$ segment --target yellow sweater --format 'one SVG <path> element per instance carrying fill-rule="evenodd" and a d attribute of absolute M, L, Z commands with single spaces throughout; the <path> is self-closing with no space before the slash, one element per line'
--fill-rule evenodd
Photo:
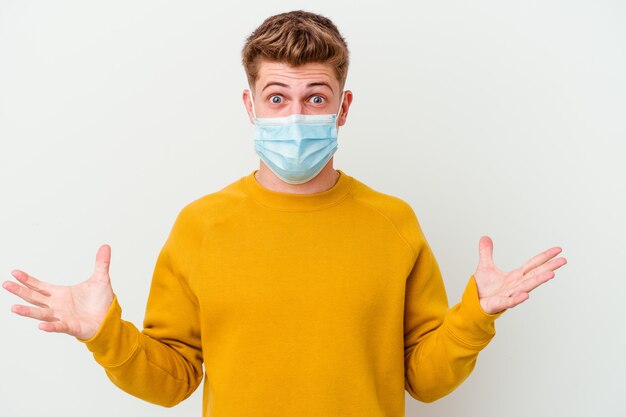
<path fill-rule="evenodd" d="M 271 191 L 258 184 L 253 172 L 218 191 L 196 199 L 181 210 L 156 262 L 142 331 L 123 319 L 116 296 L 97 334 L 84 342 L 113 383 L 125 391 L 144 400 L 169 407 L 187 398 L 199 385 L 204 375 L 203 416 L 217 417 L 404 417 L 405 389 L 417 400 L 431 402 L 449 393 L 470 375 L 478 354 L 495 334 L 494 321 L 500 314 L 488 315 L 480 308 L 475 282 L 471 276 L 461 302 L 450 310 L 438 266 L 411 207 L 401 199 L 378 192 L 338 169 L 340 176 L 331 190 L 313 194 L 290 194 Z"/>

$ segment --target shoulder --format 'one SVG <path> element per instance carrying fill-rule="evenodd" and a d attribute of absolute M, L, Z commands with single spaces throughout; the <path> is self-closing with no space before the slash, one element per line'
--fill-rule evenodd
<path fill-rule="evenodd" d="M 176 224 L 185 227 L 192 227 L 201 229 L 209 223 L 213 223 L 223 221 L 225 217 L 234 215 L 236 207 L 248 197 L 243 189 L 241 177 L 218 190 L 201 196 L 189 202 L 179 210 L 176 220 Z"/>
<path fill-rule="evenodd" d="M 354 178 L 355 185 L 352 191 L 352 195 L 357 201 L 370 206 L 385 215 L 393 219 L 402 219 L 415 217 L 414 211 L 410 204 L 400 197 L 385 193 L 375 189 Z"/>
<path fill-rule="evenodd" d="M 401 198 L 375 189 L 358 180 L 354 179 L 355 183 L 352 193 L 353 198 L 359 203 L 369 207 L 388 219 L 411 247 L 416 255 L 419 252 L 421 247 L 426 243 L 419 221 L 413 208 L 408 202 Z"/>

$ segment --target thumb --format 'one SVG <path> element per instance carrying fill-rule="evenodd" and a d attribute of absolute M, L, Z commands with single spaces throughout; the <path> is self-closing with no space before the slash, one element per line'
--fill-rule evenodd
<path fill-rule="evenodd" d="M 94 270 L 94 276 L 101 279 L 108 279 L 111 253 L 111 249 L 109 245 L 105 244 L 100 246 L 96 255 L 96 260 Z"/>
<path fill-rule="evenodd" d="M 479 241 L 479 267 L 489 267 L 493 266 L 493 242 L 489 236 L 482 236 Z"/>

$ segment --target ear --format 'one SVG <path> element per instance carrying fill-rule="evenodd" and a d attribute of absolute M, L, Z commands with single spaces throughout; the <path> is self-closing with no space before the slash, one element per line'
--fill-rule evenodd
<path fill-rule="evenodd" d="M 338 121 L 338 126 L 343 126 L 346 122 L 348 114 L 348 111 L 353 99 L 353 95 L 351 91 L 352 90 L 346 90 L 344 94 L 345 94 L 342 105 Z"/>
<path fill-rule="evenodd" d="M 242 95 L 242 99 L 244 103 L 245 108 L 250 120 L 251 124 L 254 124 L 254 114 L 252 110 L 252 108 L 251 93 L 249 89 L 244 89 Z"/>

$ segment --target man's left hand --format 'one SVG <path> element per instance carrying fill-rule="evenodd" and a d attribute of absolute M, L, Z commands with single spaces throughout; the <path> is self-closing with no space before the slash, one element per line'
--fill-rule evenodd
<path fill-rule="evenodd" d="M 507 309 L 514 307 L 528 299 L 530 291 L 555 277 L 554 271 L 567 263 L 566 259 L 562 257 L 556 258 L 554 257 L 563 251 L 560 247 L 553 247 L 531 258 L 520 267 L 509 272 L 502 271 L 493 264 L 493 241 L 487 236 L 482 236 L 479 242 L 479 262 L 474 276 L 476 283 L 481 307 L 487 314 L 495 314 Z"/>

